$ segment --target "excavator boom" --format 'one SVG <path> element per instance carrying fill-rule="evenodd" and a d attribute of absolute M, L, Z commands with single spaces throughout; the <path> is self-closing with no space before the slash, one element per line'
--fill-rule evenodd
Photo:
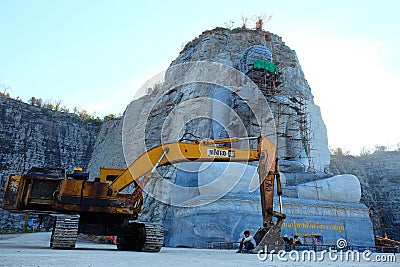
<path fill-rule="evenodd" d="M 137 218 L 143 202 L 142 189 L 150 178 L 155 169 L 160 166 L 182 162 L 240 162 L 259 161 L 258 167 L 263 218 L 263 226 L 255 236 L 256 241 L 260 246 L 264 244 L 275 244 L 273 248 L 277 251 L 283 246 L 280 235 L 280 227 L 285 216 L 280 212 L 273 211 L 274 180 L 277 181 L 279 197 L 281 193 L 275 145 L 266 137 L 259 137 L 258 142 L 258 150 L 241 149 L 228 146 L 220 146 L 220 144 L 237 142 L 256 138 L 230 138 L 218 140 L 203 140 L 190 143 L 180 142 L 164 144 L 153 148 L 142 154 L 126 169 L 100 168 L 100 177 L 88 182 L 88 174 L 77 169 L 71 174 L 66 175 L 65 171 L 61 169 L 54 169 L 32 168 L 26 175 L 11 175 L 6 185 L 2 208 L 16 212 L 29 212 L 33 211 L 51 213 L 72 214 L 72 218 L 59 217 L 53 231 L 51 245 L 57 248 L 74 248 L 78 229 L 84 233 L 103 235 L 119 235 L 119 249 L 150 251 L 159 251 L 162 244 L 162 230 L 161 226 L 139 223 L 130 223 L 130 220 Z M 73 227 L 72 236 L 65 241 L 60 233 L 67 227 Z M 134 182 L 136 188 L 132 194 L 124 194 L 120 192 Z M 279 218 L 277 223 L 272 222 L 273 217 Z"/>
<path fill-rule="evenodd" d="M 177 142 L 158 146 L 153 148 L 139 156 L 133 163 L 110 184 L 111 194 L 115 195 L 146 173 L 152 169 L 165 151 L 165 157 L 162 157 L 158 165 L 161 166 L 174 163 L 195 161 L 206 162 L 242 162 L 257 161 L 259 158 L 259 152 L 254 150 L 245 150 L 234 148 L 224 147 L 220 147 L 203 143 L 193 143 Z"/>

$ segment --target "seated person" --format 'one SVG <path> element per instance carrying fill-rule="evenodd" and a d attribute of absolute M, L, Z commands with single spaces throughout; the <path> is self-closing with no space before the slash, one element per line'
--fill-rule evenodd
<path fill-rule="evenodd" d="M 247 253 L 251 250 L 255 248 L 256 247 L 256 243 L 254 239 L 250 234 L 250 231 L 246 230 L 245 232 L 244 230 L 244 236 L 246 237 L 242 238 L 242 239 L 240 243 L 239 250 L 236 252 L 239 253 L 243 252 Z"/>

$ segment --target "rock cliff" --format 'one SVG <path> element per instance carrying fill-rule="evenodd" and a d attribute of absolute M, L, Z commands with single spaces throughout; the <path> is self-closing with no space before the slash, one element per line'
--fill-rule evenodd
<path fill-rule="evenodd" d="M 44 167 L 59 167 L 69 169 L 77 167 L 87 168 L 89 163 L 97 136 L 101 126 L 101 123 L 90 122 L 82 120 L 76 115 L 69 113 L 63 113 L 41 108 L 0 96 L 0 183 L 1 187 L 0 194 L 1 200 L 5 182 L 9 174 L 18 173 L 23 173 L 33 166 Z M 14 225 L 15 218 L 19 216 L 0 209 L 0 217 L 2 221 L 0 230 L 8 230 L 20 227 L 20 225 Z"/>
<path fill-rule="evenodd" d="M 386 233 L 391 239 L 400 240 L 400 213 L 398 207 L 400 200 L 400 152 L 389 151 L 385 152 L 376 152 L 372 154 L 360 157 L 338 155 L 332 156 L 331 165 L 331 171 L 336 174 L 345 173 L 351 173 L 359 178 L 361 186 L 361 202 L 366 204 L 370 211 L 370 215 L 374 226 L 374 231 L 376 235 L 382 236 Z"/>

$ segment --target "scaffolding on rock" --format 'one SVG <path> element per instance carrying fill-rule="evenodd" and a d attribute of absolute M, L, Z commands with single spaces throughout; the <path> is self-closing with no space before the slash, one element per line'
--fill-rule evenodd
<path fill-rule="evenodd" d="M 306 168 L 307 172 L 313 172 L 314 170 L 311 141 L 311 120 L 307 108 L 308 101 L 302 93 L 286 90 L 284 84 L 284 78 L 279 71 L 279 63 L 269 61 L 260 59 L 255 59 L 253 64 L 248 65 L 249 70 L 246 74 L 258 87 L 266 98 L 274 115 L 276 131 L 278 154 L 281 160 L 291 161 L 305 159 L 307 160 Z"/>

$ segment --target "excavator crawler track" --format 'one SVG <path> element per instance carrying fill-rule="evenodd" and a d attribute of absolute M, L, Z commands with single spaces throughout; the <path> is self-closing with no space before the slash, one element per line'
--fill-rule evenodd
<path fill-rule="evenodd" d="M 79 215 L 62 215 L 56 217 L 54 224 L 50 242 L 50 248 L 57 249 L 71 249 L 75 248 L 76 243 L 78 234 L 79 220 Z"/>
<path fill-rule="evenodd" d="M 123 228 L 123 229 L 118 236 L 117 241 L 117 248 L 120 250 L 140 251 L 145 252 L 159 252 L 163 244 L 164 236 L 164 230 L 160 224 L 147 223 L 141 222 L 133 222 L 127 226 Z"/>
<path fill-rule="evenodd" d="M 141 251 L 146 252 L 158 252 L 160 251 L 163 244 L 164 238 L 164 230 L 161 224 L 154 224 L 146 223 L 145 225 L 146 233 L 146 237 L 145 242 L 141 250 Z"/>

